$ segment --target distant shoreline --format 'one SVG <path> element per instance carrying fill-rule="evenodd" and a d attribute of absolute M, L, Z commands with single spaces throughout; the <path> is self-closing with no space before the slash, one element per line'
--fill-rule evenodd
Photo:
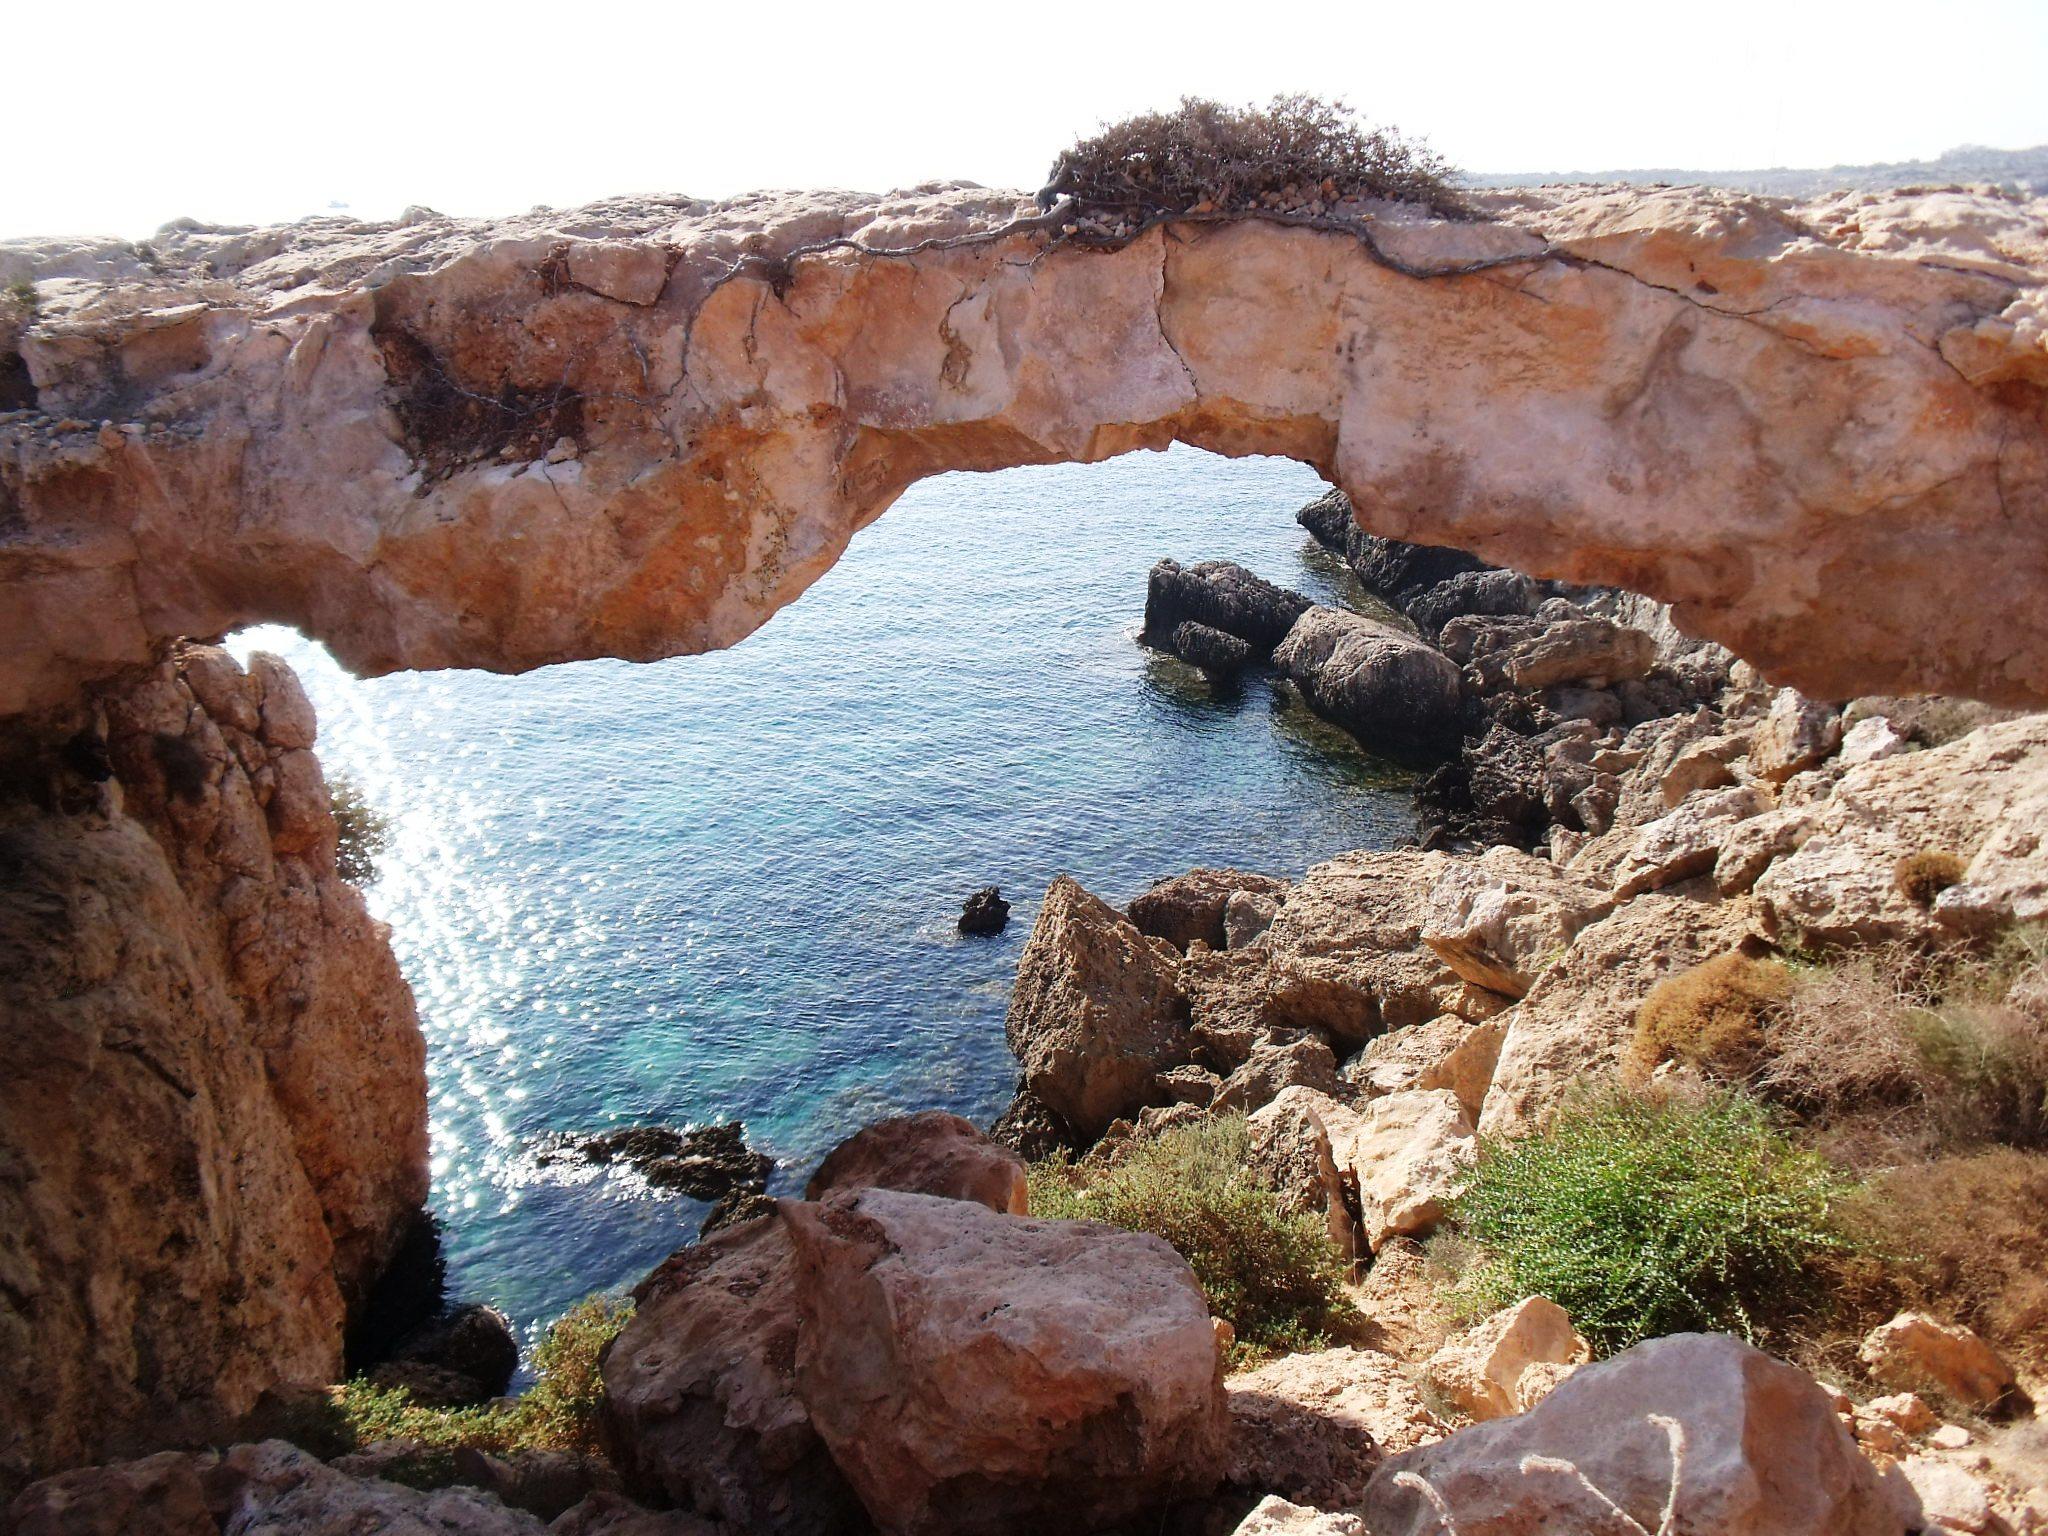
<path fill-rule="evenodd" d="M 1769 168 L 1715 172 L 1675 168 L 1633 170 L 1471 173 L 1467 183 L 1476 188 L 1509 189 L 1573 183 L 1702 185 L 1769 195 L 1807 197 L 1838 191 L 1870 191 L 1963 182 L 2008 185 L 2030 195 L 2048 194 L 2048 143 L 2007 151 L 1976 145 L 1955 147 L 1932 159 L 1812 168 Z"/>

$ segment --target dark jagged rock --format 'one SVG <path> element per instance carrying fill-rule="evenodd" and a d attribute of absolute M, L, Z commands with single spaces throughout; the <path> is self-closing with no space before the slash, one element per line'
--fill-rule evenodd
<path fill-rule="evenodd" d="M 1155 564 L 1149 576 L 1144 633 L 1150 643 L 1168 648 L 1176 627 L 1191 620 L 1245 640 L 1254 657 L 1262 659 L 1283 639 L 1294 622 L 1314 604 L 1306 596 L 1266 581 L 1242 566 L 1230 561 L 1205 561 L 1186 567 L 1168 558 Z"/>
<path fill-rule="evenodd" d="M 1019 1091 L 988 1131 L 991 1140 L 1014 1150 L 1027 1161 L 1036 1162 L 1064 1150 L 1078 1150 L 1082 1141 L 1058 1114 L 1020 1084 Z"/>
<path fill-rule="evenodd" d="M 1468 682 L 1474 692 L 1489 693 L 1507 688 L 1528 692 L 1565 684 L 1604 687 L 1646 677 L 1657 663 L 1656 643 L 1648 633 L 1576 609 L 1561 600 L 1552 599 L 1531 616 L 1467 616 L 1448 621 L 1439 636 L 1444 653 L 1464 666 Z"/>
<path fill-rule="evenodd" d="M 675 1190 L 700 1200 L 718 1201 L 733 1193 L 763 1190 L 774 1160 L 746 1145 L 744 1124 L 734 1123 L 694 1127 L 686 1131 L 655 1125 L 624 1127 L 584 1137 L 562 1137 L 538 1155 L 543 1165 L 574 1155 L 603 1165 L 622 1160 L 641 1174 L 652 1187 Z"/>
<path fill-rule="evenodd" d="M 1425 781 L 1418 794 L 1425 848 L 1445 848 L 1464 842 L 1488 845 L 1503 843 L 1527 849 L 1544 838 L 1550 819 L 1544 791 L 1544 754 L 1532 739 L 1501 724 L 1493 724 L 1479 738 L 1466 740 L 1456 760 L 1442 766 Z"/>
<path fill-rule="evenodd" d="M 993 935 L 1003 931 L 1008 922 L 1011 904 L 1001 898 L 998 886 L 987 886 L 976 891 L 965 900 L 957 925 L 958 932 L 968 935 Z"/>
<path fill-rule="evenodd" d="M 457 1307 L 445 1317 L 423 1327 L 402 1341 L 391 1359 L 371 1373 L 372 1382 L 382 1387 L 405 1387 L 424 1405 L 456 1408 L 480 1403 L 504 1393 L 517 1367 L 520 1352 L 508 1318 L 494 1308 L 474 1303 Z"/>
<path fill-rule="evenodd" d="M 1350 537 L 1359 531 L 1352 504 L 1343 491 L 1331 488 L 1299 510 L 1295 520 L 1326 548 L 1340 555 L 1348 555 Z"/>
<path fill-rule="evenodd" d="M 1462 572 L 1428 589 L 1403 606 L 1425 635 L 1436 636 L 1450 620 L 1470 615 L 1526 615 L 1533 612 L 1539 600 L 1537 584 L 1519 573 L 1495 568 Z"/>
<path fill-rule="evenodd" d="M 1416 544 L 1362 532 L 1347 553 L 1347 562 L 1364 585 L 1405 610 L 1435 588 L 1460 575 L 1492 570 L 1487 563 L 1464 551 L 1447 547 Z"/>
<path fill-rule="evenodd" d="M 717 1201 L 701 1223 L 699 1231 L 700 1239 L 717 1231 L 773 1214 L 775 1210 L 775 1201 L 760 1189 L 733 1190 Z"/>
<path fill-rule="evenodd" d="M 1198 621 L 1186 620 L 1175 626 L 1168 639 L 1168 649 L 1185 661 L 1210 673 L 1227 676 L 1236 674 L 1252 663 L 1253 655 L 1249 641 Z"/>
<path fill-rule="evenodd" d="M 1311 710 L 1352 734 L 1367 750 L 1405 762 L 1436 762 L 1456 749 L 1461 702 L 1459 669 L 1439 651 L 1406 632 L 1350 612 L 1318 607 L 1305 614 L 1274 653 L 1274 664 L 1299 687 Z"/>

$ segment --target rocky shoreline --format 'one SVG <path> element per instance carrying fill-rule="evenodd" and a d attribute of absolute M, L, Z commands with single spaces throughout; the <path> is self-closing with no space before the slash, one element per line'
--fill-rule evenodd
<path fill-rule="evenodd" d="M 1226 563 L 1157 567 L 1147 595 L 1146 638 L 1215 673 L 1267 664 L 1369 749 L 1430 767 L 1417 846 L 1340 854 L 1293 880 L 1233 869 L 1192 869 L 1115 908 L 1064 876 L 1048 890 L 1020 964 L 1005 1031 L 1021 1071 L 1019 1095 L 989 1133 L 937 1112 L 874 1124 L 830 1154 L 798 1199 L 769 1200 L 741 1129 L 636 1127 L 564 1142 L 545 1156 L 629 1161 L 653 1181 L 724 1198 L 707 1230 L 644 1280 L 592 1383 L 590 1450 L 463 1449 L 421 1491 L 404 1486 L 430 1448 L 402 1438 L 319 1459 L 279 1438 L 268 1400 L 207 1449 L 63 1472 L 25 1489 L 8 1509 L 20 1532 L 401 1528 L 572 1536 L 1076 1530 L 1368 1536 L 1543 1529 L 1610 1502 L 1647 1530 L 1670 1509 L 1685 1530 L 1755 1532 L 2048 1531 L 2048 1495 L 1982 1453 L 1986 1419 L 2043 1392 L 1955 1321 L 1905 1312 L 1866 1339 L 1856 1397 L 1726 1334 L 1657 1337 L 1599 1360 L 1566 1311 L 1537 1294 L 1460 1326 L 1425 1253 L 1490 1147 L 1533 1132 L 1589 1083 L 1621 1080 L 1651 994 L 1724 958 L 1880 951 L 1960 952 L 2048 917 L 2048 719 L 1947 700 L 1810 701 L 1674 629 L 1662 607 L 1621 593 L 1557 588 L 1458 555 L 1364 536 L 1335 492 L 1300 517 L 1389 608 L 1384 619 L 1315 604 Z M 1229 1368 L 1235 1341 L 1177 1250 L 1154 1235 L 1031 1215 L 1027 1160 L 1112 1169 L 1136 1147 L 1243 1118 L 1246 1180 L 1315 1228 L 1347 1278 L 1345 1336 Z M 513 1341 L 488 1309 L 467 1309 L 410 1340 L 372 1382 L 460 1413 L 498 1413 Z M 164 677 L 230 720 L 237 688 L 264 687 L 285 722 L 289 675 L 190 649 Z M 1688 1092 L 1697 1069 L 1665 1062 L 1657 1092 Z M 305 737 L 257 711 L 253 727 L 285 746 Z"/>

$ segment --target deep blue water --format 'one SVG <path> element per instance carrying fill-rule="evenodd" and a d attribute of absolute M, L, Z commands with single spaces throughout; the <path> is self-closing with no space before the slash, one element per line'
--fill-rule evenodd
<path fill-rule="evenodd" d="M 1322 485 L 1305 467 L 1177 449 L 1107 463 L 940 477 L 915 487 L 802 599 L 730 652 L 647 665 L 585 662 L 514 678 L 451 671 L 356 681 L 291 631 L 252 630 L 235 647 L 278 650 L 298 669 L 321 715 L 321 758 L 396 818 L 396 837 L 370 893 L 416 993 L 429 1046 L 435 1208 L 443 1222 L 452 1296 L 497 1302 L 528 1330 L 589 1292 L 632 1282 L 692 1235 L 705 1207 L 616 1171 L 534 1166 L 537 1138 L 624 1122 L 742 1119 L 788 1189 L 839 1139 L 884 1113 L 941 1106 L 985 1122 L 1007 1101 L 1015 1074 L 1002 1029 L 1010 982 L 1045 885 L 1063 870 L 1117 903 L 1161 877 L 1207 861 L 1293 874 L 1334 851 L 1395 843 L 1413 829 L 1411 785 L 1256 678 L 1231 698 L 1134 642 L 1152 562 L 1226 557 L 1324 599 L 1351 595 L 1347 577 L 1291 520 Z M 952 928 L 963 896 L 993 882 L 1016 904 L 1007 934 L 964 940 Z"/>

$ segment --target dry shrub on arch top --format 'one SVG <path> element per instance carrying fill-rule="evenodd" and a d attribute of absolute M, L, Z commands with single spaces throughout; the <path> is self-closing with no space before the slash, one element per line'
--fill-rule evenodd
<path fill-rule="evenodd" d="M 1345 103 L 1305 94 L 1281 94 L 1264 105 L 1231 106 L 1188 96 L 1172 111 L 1141 114 L 1104 127 L 1060 155 L 1045 191 L 1073 195 L 1083 206 L 1107 206 L 1147 212 L 1186 212 L 1206 204 L 1223 211 L 1253 210 L 1269 197 L 1389 199 L 1423 204 L 1440 213 L 1454 212 L 1452 167 L 1419 140 L 1406 138 L 1393 128 L 1368 128 Z"/>

